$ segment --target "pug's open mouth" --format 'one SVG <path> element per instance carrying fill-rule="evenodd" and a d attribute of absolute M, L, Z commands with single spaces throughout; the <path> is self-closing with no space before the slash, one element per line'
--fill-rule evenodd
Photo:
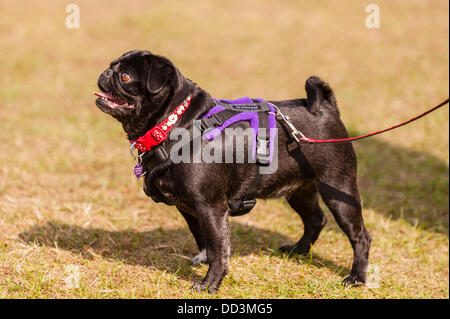
<path fill-rule="evenodd" d="M 92 93 L 98 97 L 96 101 L 97 104 L 100 103 L 111 108 L 119 108 L 132 109 L 136 106 L 133 104 L 129 104 L 127 101 L 118 99 L 114 97 L 107 93 L 101 92 L 94 92 Z"/>

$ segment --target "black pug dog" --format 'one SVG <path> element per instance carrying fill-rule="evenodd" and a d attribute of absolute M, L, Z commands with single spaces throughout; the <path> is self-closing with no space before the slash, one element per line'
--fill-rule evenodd
<path fill-rule="evenodd" d="M 297 144 L 284 125 L 277 120 L 278 136 L 278 168 L 276 173 L 260 175 L 256 198 L 268 198 L 285 197 L 290 206 L 299 214 L 304 224 L 304 234 L 296 244 L 279 247 L 284 253 L 307 254 L 327 222 L 326 218 L 319 205 L 319 194 L 350 241 L 354 254 L 351 274 L 343 280 L 345 285 L 357 285 L 365 282 L 371 238 L 364 225 L 357 183 L 357 162 L 352 143 L 308 144 Z M 229 269 L 230 247 L 230 232 L 229 228 L 230 200 L 243 197 L 250 183 L 259 171 L 254 163 L 181 163 L 171 165 L 156 176 L 145 175 L 144 190 L 149 196 L 150 189 L 156 189 L 164 203 L 176 206 L 185 219 L 194 236 L 200 252 L 193 260 L 193 264 L 208 263 L 209 268 L 204 279 L 192 287 L 198 291 L 216 292 Z M 98 86 L 102 93 L 96 101 L 98 107 L 121 122 L 129 140 L 135 140 L 169 116 L 188 96 L 192 96 L 189 107 L 174 126 L 191 129 L 194 120 L 198 119 L 214 106 L 212 98 L 207 92 L 185 77 L 167 58 L 146 51 L 135 50 L 126 53 L 111 63 L 98 79 Z M 308 137 L 324 139 L 348 137 L 346 129 L 341 121 L 334 94 L 329 85 L 317 77 L 310 77 L 305 84 L 308 99 L 296 99 L 270 102 L 277 106 L 281 112 L 289 116 L 292 123 Z M 176 142 L 168 139 L 164 141 L 167 147 Z"/>

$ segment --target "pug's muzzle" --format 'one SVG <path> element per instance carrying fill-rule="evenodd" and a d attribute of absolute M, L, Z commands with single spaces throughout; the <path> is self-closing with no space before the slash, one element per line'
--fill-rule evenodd
<path fill-rule="evenodd" d="M 94 92 L 94 95 L 99 96 L 96 100 L 96 105 L 105 112 L 108 109 L 119 109 L 117 108 L 126 109 L 134 109 L 136 104 L 132 104 L 123 97 L 118 97 L 114 96 L 112 92 L 120 92 L 117 86 L 115 77 L 114 72 L 111 68 L 109 68 L 103 72 L 99 78 L 98 82 L 98 86 L 102 92 Z"/>

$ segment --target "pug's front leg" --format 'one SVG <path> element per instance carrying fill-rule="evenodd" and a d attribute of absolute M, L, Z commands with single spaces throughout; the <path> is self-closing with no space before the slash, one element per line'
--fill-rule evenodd
<path fill-rule="evenodd" d="M 206 245 L 207 262 L 209 265 L 209 269 L 204 279 L 199 283 L 194 285 L 193 288 L 198 291 L 207 291 L 210 293 L 215 293 L 218 289 L 223 279 L 228 272 L 230 253 L 230 231 L 228 217 L 228 208 L 207 207 L 197 208 L 198 215 L 197 217 Z"/>

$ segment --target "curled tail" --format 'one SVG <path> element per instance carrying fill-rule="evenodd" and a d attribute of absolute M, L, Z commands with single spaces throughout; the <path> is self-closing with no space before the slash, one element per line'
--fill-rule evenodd
<path fill-rule="evenodd" d="M 305 87 L 307 94 L 307 102 L 309 111 L 314 114 L 318 115 L 322 113 L 325 109 L 334 111 L 339 117 L 339 112 L 336 99 L 333 91 L 328 84 L 316 76 L 311 76 L 306 80 Z"/>

